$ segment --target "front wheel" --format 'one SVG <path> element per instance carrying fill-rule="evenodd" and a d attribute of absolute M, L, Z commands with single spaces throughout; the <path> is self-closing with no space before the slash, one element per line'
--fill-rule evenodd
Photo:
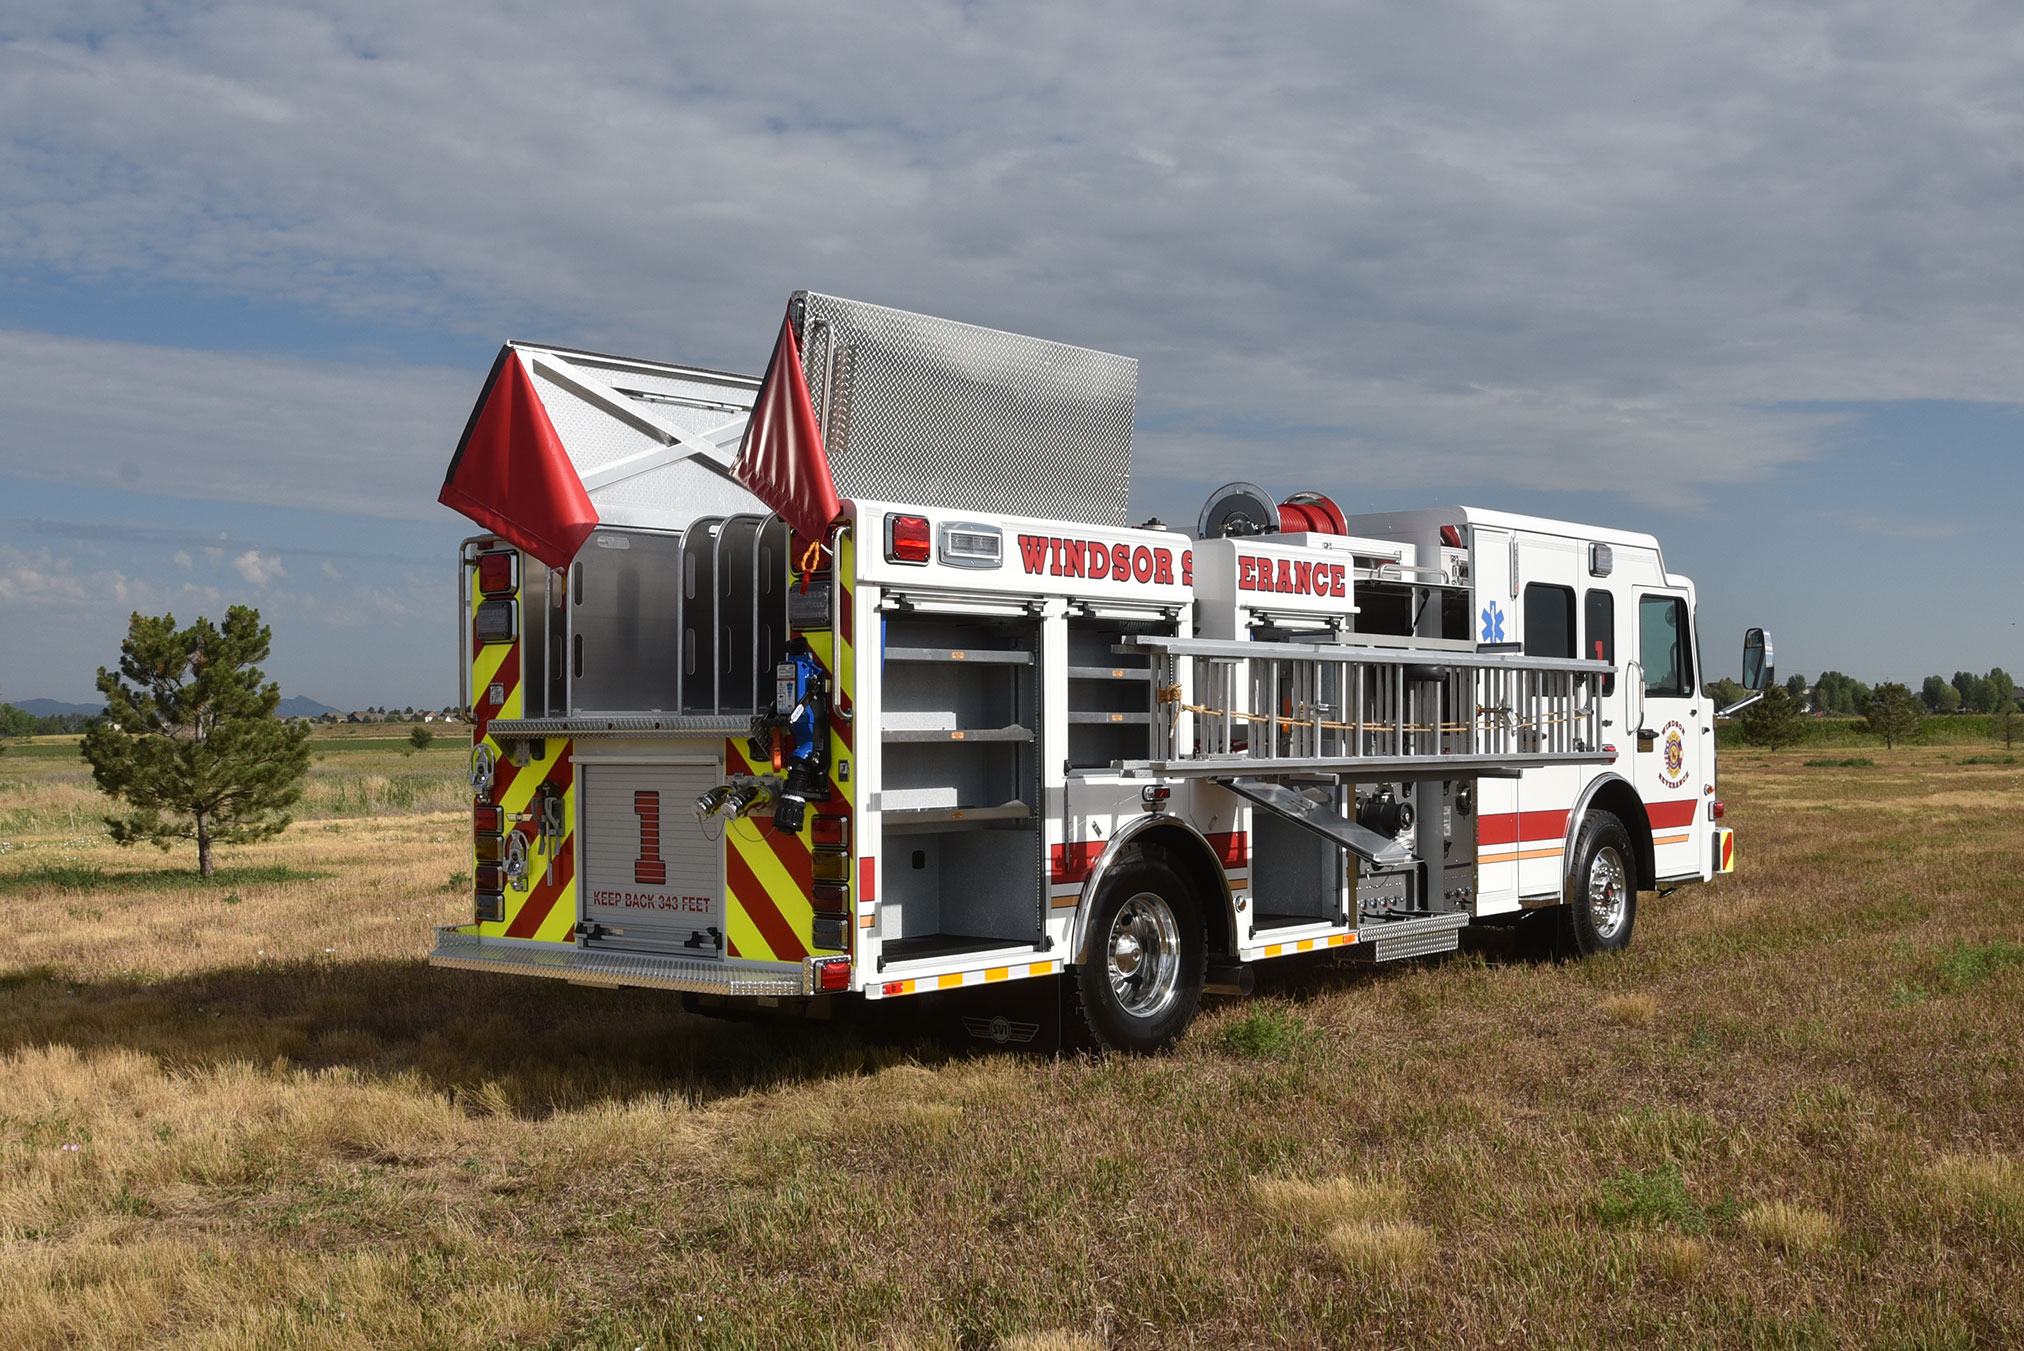
<path fill-rule="evenodd" d="M 1571 855 L 1573 864 L 1567 876 L 1562 911 L 1562 937 L 1580 955 L 1622 950 L 1630 944 L 1635 923 L 1636 893 L 1630 837 L 1617 817 L 1607 812 L 1592 812 L 1585 819 Z"/>
<path fill-rule="evenodd" d="M 1073 986 L 1082 1021 L 1097 1044 L 1107 1050 L 1144 1054 L 1160 1049 L 1184 1034 L 1198 1008 L 1205 976 L 1206 946 L 1202 915 L 1193 895 L 1172 865 L 1158 855 L 1136 851 L 1119 860 L 1106 878 L 1094 904 L 1085 959 L 1075 970 Z"/>

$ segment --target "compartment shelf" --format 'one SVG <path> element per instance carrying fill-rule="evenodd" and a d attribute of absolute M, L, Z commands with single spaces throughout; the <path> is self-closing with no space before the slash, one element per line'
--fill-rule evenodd
<path fill-rule="evenodd" d="M 924 729 L 895 729 L 882 731 L 881 740 L 886 744 L 1021 742 L 1030 742 L 1035 739 L 1032 730 L 1017 724 L 996 728 Z"/>
<path fill-rule="evenodd" d="M 919 826 L 953 823 L 967 824 L 1006 821 L 1023 821 L 1032 819 L 1032 810 L 1026 802 L 1014 800 L 996 806 L 899 808 L 884 811 L 883 815 L 887 824 L 896 829 L 909 829 Z"/>
<path fill-rule="evenodd" d="M 1032 666 L 1034 656 L 1027 651 L 965 648 L 905 647 L 890 646 L 884 650 L 883 657 L 888 662 L 928 663 L 957 662 L 978 665 L 999 665 Z"/>
<path fill-rule="evenodd" d="M 1070 680 L 1121 680 L 1145 682 L 1151 678 L 1151 670 L 1146 666 L 1123 667 L 1070 666 L 1067 673 Z"/>
<path fill-rule="evenodd" d="M 1149 712 L 1071 710 L 1067 716 L 1069 724 L 1073 726 L 1089 725 L 1104 726 L 1151 726 L 1152 716 Z"/>

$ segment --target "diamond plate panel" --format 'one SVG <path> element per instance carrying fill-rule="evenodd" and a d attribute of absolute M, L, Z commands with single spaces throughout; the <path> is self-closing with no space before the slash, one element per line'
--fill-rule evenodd
<path fill-rule="evenodd" d="M 814 293 L 806 293 L 802 340 L 806 376 L 824 431 L 834 481 L 840 495 L 1114 525 L 1126 525 L 1137 362 L 1129 358 Z"/>

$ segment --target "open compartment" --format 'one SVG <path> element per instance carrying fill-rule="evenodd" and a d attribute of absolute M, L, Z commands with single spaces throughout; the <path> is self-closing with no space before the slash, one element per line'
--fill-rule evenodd
<path fill-rule="evenodd" d="M 1144 635 L 1171 636 L 1177 631 L 1173 620 L 1140 620 L 1072 614 L 1067 620 L 1067 762 L 1069 770 L 1108 770 L 1116 761 L 1147 758 L 1152 752 L 1152 675 L 1150 654 L 1139 652 L 1120 653 L 1113 650 L 1128 637 Z"/>
<path fill-rule="evenodd" d="M 883 639 L 883 711 L 880 719 L 884 953 L 888 962 L 1039 942 L 1045 905 L 1038 818 L 1038 744 L 1037 620 L 925 614 L 886 615 Z"/>
<path fill-rule="evenodd" d="M 685 538 L 682 534 L 601 528 L 592 533 L 569 568 L 567 609 L 569 637 L 568 702 L 570 713 L 672 711 L 679 706 L 677 637 L 685 610 L 679 581 Z"/>

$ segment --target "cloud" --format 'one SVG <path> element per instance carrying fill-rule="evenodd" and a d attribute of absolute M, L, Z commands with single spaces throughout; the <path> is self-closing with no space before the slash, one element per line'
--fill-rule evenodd
<path fill-rule="evenodd" d="M 335 581 L 342 580 L 343 574 L 330 560 L 326 559 L 320 563 L 320 570 L 326 578 Z"/>
<path fill-rule="evenodd" d="M 1286 481 L 1596 485 L 1673 498 L 1822 453 L 1829 422 L 1779 405 L 1884 399 L 2024 399 L 2024 263 L 2012 227 L 2024 206 L 2020 18 L 2005 7 L 1583 6 L 1286 4 L 1265 15 L 1201 2 L 1135 9 L 1103 4 L 829 6 L 534 11 L 484 26 L 444 7 L 374 5 L 327 13 L 230 2 L 154 23 L 140 0 L 105 0 L 87 36 L 60 17 L 16 21 L 0 52 L 0 263 L 108 285 L 164 281 L 408 328 L 530 336 L 754 371 L 789 290 L 802 284 L 1141 356 L 1142 477 L 1201 483 L 1235 454 Z M 380 514 L 422 515 L 476 389 L 476 373 L 229 356 L 0 336 L 0 471 Z M 781 53 L 822 51 L 822 81 Z"/>
<path fill-rule="evenodd" d="M 416 518 L 441 512 L 433 503 L 444 467 L 479 387 L 471 374 L 434 369 L 360 368 L 307 360 L 226 354 L 0 331 L 0 455 L 0 474 L 192 498 Z M 215 565 L 224 553 L 214 545 L 203 550 Z"/>
<path fill-rule="evenodd" d="M 185 570 L 189 570 L 194 566 L 193 559 L 187 551 L 177 550 L 171 560 L 179 567 Z"/>
<path fill-rule="evenodd" d="M 203 550 L 206 559 L 214 568 L 222 563 L 224 553 L 223 549 L 213 546 L 207 546 Z"/>
<path fill-rule="evenodd" d="M 287 575 L 286 568 L 278 558 L 264 557 L 258 550 L 250 550 L 235 557 L 232 566 L 242 578 L 251 584 L 262 587 Z"/>

